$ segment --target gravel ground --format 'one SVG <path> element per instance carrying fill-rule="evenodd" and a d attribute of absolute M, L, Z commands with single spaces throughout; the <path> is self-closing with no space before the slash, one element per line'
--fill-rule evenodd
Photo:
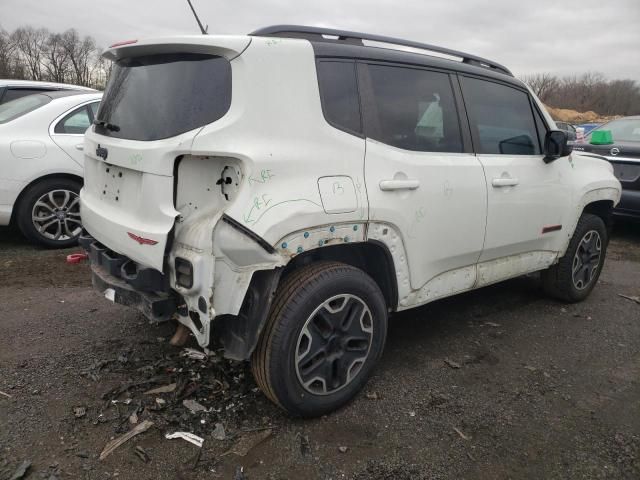
<path fill-rule="evenodd" d="M 22 461 L 33 462 L 25 478 L 38 479 L 241 479 L 309 479 L 582 478 L 640 478 L 640 305 L 617 295 L 640 295 L 640 226 L 616 227 L 605 269 L 591 297 L 581 304 L 565 305 L 545 298 L 535 275 L 524 277 L 445 300 L 391 318 L 386 354 L 365 392 L 340 411 L 316 420 L 290 420 L 259 393 L 245 364 L 227 362 L 214 355 L 204 360 L 188 358 L 168 343 L 173 325 L 150 326 L 137 312 L 109 303 L 91 290 L 88 267 L 65 265 L 66 251 L 47 251 L 28 246 L 15 231 L 0 229 L 0 392 L 0 470 L 0 480 L 9 479 Z M 100 461 L 99 455 L 108 442 L 147 420 L 154 424 Z M 167 440 L 165 433 L 192 431 L 205 439 L 201 449 L 181 439 Z M 145 394 L 150 389 L 169 385 L 167 393 Z M 205 410 L 193 413 L 188 408 L 195 399 Z"/>

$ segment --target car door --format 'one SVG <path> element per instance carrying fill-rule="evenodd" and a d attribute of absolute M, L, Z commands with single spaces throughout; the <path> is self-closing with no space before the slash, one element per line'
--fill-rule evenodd
<path fill-rule="evenodd" d="M 390 225 L 400 235 L 408 263 L 410 286 L 402 286 L 413 292 L 423 289 L 416 300 L 400 301 L 400 308 L 473 287 L 475 279 L 475 265 L 482 250 L 486 215 L 486 187 L 481 164 L 472 152 L 468 131 L 461 121 L 459 92 L 455 90 L 454 77 L 447 72 L 381 63 L 360 63 L 358 69 L 364 116 L 366 137 L 365 176 L 372 224 Z M 429 289 L 428 284 L 446 272 L 448 280 L 444 289 Z M 456 274 L 462 267 L 467 269 L 464 274 Z"/>
<path fill-rule="evenodd" d="M 64 114 L 53 122 L 50 128 L 50 135 L 54 142 L 63 150 L 75 161 L 82 166 L 84 155 L 83 150 L 84 134 L 88 127 L 93 123 L 100 101 L 91 101 L 80 106 L 67 113 Z"/>
<path fill-rule="evenodd" d="M 475 150 L 485 174 L 488 204 L 486 236 L 478 270 L 478 284 L 485 284 L 529 271 L 542 269 L 554 260 L 560 244 L 558 237 L 568 235 L 564 230 L 569 222 L 567 217 L 571 204 L 570 189 L 566 188 L 565 180 L 571 173 L 571 164 L 565 158 L 549 163 L 543 162 L 542 144 L 548 127 L 528 91 L 517 86 L 483 78 L 461 75 L 460 80 Z"/>

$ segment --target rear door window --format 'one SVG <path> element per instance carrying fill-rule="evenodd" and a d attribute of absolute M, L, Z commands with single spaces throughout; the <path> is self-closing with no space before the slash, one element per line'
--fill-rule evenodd
<path fill-rule="evenodd" d="M 338 61 L 322 60 L 317 63 L 319 87 L 323 110 L 326 120 L 334 126 L 345 131 L 358 134 L 362 132 L 360 108 L 354 61 Z"/>
<path fill-rule="evenodd" d="M 485 154 L 528 155 L 537 155 L 541 153 L 540 141 L 528 94 L 523 91 L 499 83 L 468 77 L 462 77 L 463 94 L 474 140 L 476 153 Z"/>
<path fill-rule="evenodd" d="M 114 66 L 96 119 L 96 133 L 118 138 L 147 141 L 169 138 L 216 121 L 228 111 L 231 101 L 231 67 L 229 61 L 222 57 L 202 54 L 180 53 L 143 56 L 126 58 L 117 61 Z"/>
<path fill-rule="evenodd" d="M 449 75 L 445 73 L 391 65 L 369 64 L 363 66 L 361 70 L 365 94 L 366 116 L 365 114 L 366 135 L 385 144 L 412 151 L 439 152 L 463 152 L 463 147 L 458 116 Z"/>
<path fill-rule="evenodd" d="M 84 134 L 92 122 L 94 116 L 93 111 L 98 105 L 98 101 L 89 105 L 82 106 L 71 112 L 58 122 L 54 128 L 54 133 L 59 134 Z"/>

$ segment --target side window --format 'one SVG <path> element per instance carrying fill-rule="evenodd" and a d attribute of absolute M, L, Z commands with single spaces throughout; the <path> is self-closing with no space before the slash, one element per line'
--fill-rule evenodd
<path fill-rule="evenodd" d="M 54 133 L 61 134 L 84 134 L 85 132 L 91 124 L 90 113 L 87 106 L 82 106 L 67 115 L 57 123 L 54 129 Z"/>
<path fill-rule="evenodd" d="M 5 93 L 5 94 L 2 98 L 2 104 L 25 96 L 41 93 L 49 90 L 43 89 L 17 88 L 8 88 Z"/>
<path fill-rule="evenodd" d="M 463 92 L 471 126 L 476 138 L 476 152 L 483 154 L 535 155 L 541 153 L 538 131 L 530 103 L 528 94 L 517 89 L 493 82 L 466 77 L 462 77 Z"/>
<path fill-rule="evenodd" d="M 442 73 L 412 68 L 385 65 L 369 64 L 362 70 L 367 98 L 365 123 L 367 136 L 392 146 L 412 151 L 439 152 L 462 152 L 463 148 L 458 117 L 449 75 Z"/>
<path fill-rule="evenodd" d="M 320 60 L 317 65 L 318 73 L 318 79 L 323 111 L 327 121 L 338 128 L 355 133 L 362 133 L 361 118 L 359 100 L 354 62 Z"/>

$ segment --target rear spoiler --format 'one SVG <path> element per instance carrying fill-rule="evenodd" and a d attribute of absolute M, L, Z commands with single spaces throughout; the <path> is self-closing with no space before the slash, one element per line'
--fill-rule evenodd
<path fill-rule="evenodd" d="M 106 59 L 114 61 L 127 57 L 170 53 L 197 53 L 218 55 L 231 60 L 237 57 L 251 44 L 251 36 L 201 35 L 184 35 L 180 36 L 150 38 L 139 40 L 132 40 L 116 43 L 104 51 L 102 55 Z"/>

